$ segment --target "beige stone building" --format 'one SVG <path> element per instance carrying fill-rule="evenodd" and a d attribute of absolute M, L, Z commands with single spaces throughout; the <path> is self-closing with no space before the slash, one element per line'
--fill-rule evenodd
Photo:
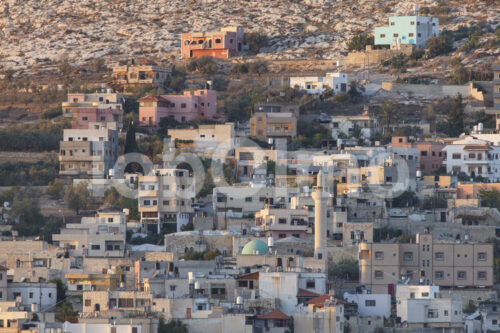
<path fill-rule="evenodd" d="M 113 85 L 114 87 L 121 88 L 131 87 L 141 85 L 152 85 L 156 87 L 161 87 L 164 83 L 171 73 L 171 68 L 158 66 L 154 63 L 142 62 L 136 64 L 133 60 L 132 63 L 128 65 L 114 66 L 112 75 Z"/>
<path fill-rule="evenodd" d="M 234 131 L 234 123 L 226 123 L 224 124 L 219 124 L 199 125 L 198 128 L 180 129 L 169 129 L 168 134 L 173 142 L 191 142 L 196 147 L 213 147 L 224 143 L 232 146 L 234 143 L 235 132 Z"/>
<path fill-rule="evenodd" d="M 416 235 L 416 243 L 373 243 L 361 242 L 358 247 L 359 252 L 360 284 L 371 288 L 371 293 L 394 293 L 394 286 L 403 279 L 413 283 L 421 282 L 445 287 L 460 287 L 477 288 L 492 287 L 494 283 L 493 268 L 493 244 L 465 242 L 458 243 L 434 240 L 432 234 L 425 233 Z"/>
<path fill-rule="evenodd" d="M 269 139 L 285 139 L 289 141 L 293 139 L 297 136 L 297 119 L 293 114 L 288 112 L 282 113 L 256 112 L 250 119 L 250 135 L 258 139 L 267 141 Z"/>
<path fill-rule="evenodd" d="M 116 129 L 116 123 L 105 123 L 90 123 L 89 129 L 65 129 L 63 133 L 63 141 L 60 142 L 60 152 L 59 156 L 60 170 L 59 174 L 62 176 L 68 176 L 84 178 L 103 178 L 107 176 L 111 168 L 113 168 L 118 156 L 118 132 Z"/>
<path fill-rule="evenodd" d="M 190 217 L 194 212 L 192 205 L 195 195 L 195 183 L 193 175 L 187 169 L 177 169 L 172 167 L 153 170 L 151 175 L 139 176 L 138 201 L 138 206 L 141 217 L 141 222 L 143 226 L 148 232 L 155 233 L 159 233 L 163 230 L 170 232 L 179 232 L 181 227 L 189 222 Z"/>

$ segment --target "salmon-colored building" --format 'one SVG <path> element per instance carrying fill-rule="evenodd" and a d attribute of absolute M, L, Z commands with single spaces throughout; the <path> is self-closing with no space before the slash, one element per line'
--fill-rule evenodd
<path fill-rule="evenodd" d="M 89 129 L 89 123 L 102 122 L 117 122 L 117 128 L 121 129 L 123 125 L 123 109 L 107 108 L 88 107 L 86 108 L 77 108 L 73 109 L 72 120 L 72 129 Z"/>
<path fill-rule="evenodd" d="M 433 172 L 444 166 L 444 161 L 446 157 L 446 153 L 442 150 L 446 145 L 443 143 L 432 141 L 415 141 L 411 140 L 407 137 L 399 136 L 393 136 L 392 139 L 392 147 L 397 148 L 417 148 L 420 152 L 420 169 L 424 175 L 432 175 Z"/>
<path fill-rule="evenodd" d="M 223 27 L 220 31 L 208 32 L 199 32 L 183 33 L 181 37 L 181 55 L 184 59 L 196 57 L 209 56 L 215 58 L 223 58 L 223 59 L 235 56 L 242 52 L 244 45 L 244 33 L 242 27 Z"/>
<path fill-rule="evenodd" d="M 457 186 L 457 199 L 478 199 L 481 190 L 491 191 L 496 190 L 500 191 L 500 183 L 461 183 L 459 182 Z"/>
<path fill-rule="evenodd" d="M 139 100 L 139 117 L 140 125 L 151 128 L 158 128 L 159 123 L 162 118 L 170 117 L 179 122 L 185 122 L 203 118 L 212 119 L 216 116 L 216 90 L 202 89 L 204 90 L 184 91 L 183 95 L 171 95 L 147 96 Z"/>

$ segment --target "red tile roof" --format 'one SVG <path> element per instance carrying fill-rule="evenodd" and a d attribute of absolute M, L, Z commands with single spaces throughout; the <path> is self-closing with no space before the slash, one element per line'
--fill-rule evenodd
<path fill-rule="evenodd" d="M 280 311 L 278 310 L 273 310 L 273 311 L 264 315 L 259 315 L 255 318 L 260 319 L 271 319 L 284 320 L 288 320 L 291 318 L 289 317 Z"/>
<path fill-rule="evenodd" d="M 324 305 L 325 301 L 330 300 L 331 296 L 329 295 L 320 295 L 306 302 L 306 304 L 323 305 Z"/>
<path fill-rule="evenodd" d="M 259 280 L 259 272 L 255 272 L 253 273 L 245 274 L 240 276 L 235 279 L 237 280 Z"/>
<path fill-rule="evenodd" d="M 492 148 L 486 145 L 480 144 L 478 145 L 466 145 L 464 146 L 464 150 L 491 150 Z"/>
<path fill-rule="evenodd" d="M 315 297 L 319 296 L 319 294 L 303 289 L 299 288 L 297 295 L 297 297 Z"/>
<path fill-rule="evenodd" d="M 168 102 L 168 100 L 161 96 L 155 96 L 149 95 L 147 96 L 142 98 L 138 100 L 139 102 L 150 101 L 159 101 Z"/>

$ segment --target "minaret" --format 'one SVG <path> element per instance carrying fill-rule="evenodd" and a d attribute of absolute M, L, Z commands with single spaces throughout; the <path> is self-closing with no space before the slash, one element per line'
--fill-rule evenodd
<path fill-rule="evenodd" d="M 327 223 L 326 204 L 329 197 L 328 193 L 324 191 L 325 182 L 323 172 L 320 170 L 317 176 L 317 184 L 313 193 L 312 192 L 312 197 L 315 202 L 314 236 L 314 255 L 315 259 L 326 259 L 327 237 Z"/>

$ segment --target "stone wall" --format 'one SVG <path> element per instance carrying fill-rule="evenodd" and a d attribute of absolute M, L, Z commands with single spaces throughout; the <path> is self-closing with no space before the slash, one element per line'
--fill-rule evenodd
<path fill-rule="evenodd" d="M 414 84 L 407 84 L 391 82 L 382 82 L 382 89 L 392 92 L 411 95 L 415 97 L 430 98 L 432 99 L 448 97 L 454 97 L 458 94 L 461 94 L 463 98 L 471 96 L 470 85 L 436 85 Z"/>

